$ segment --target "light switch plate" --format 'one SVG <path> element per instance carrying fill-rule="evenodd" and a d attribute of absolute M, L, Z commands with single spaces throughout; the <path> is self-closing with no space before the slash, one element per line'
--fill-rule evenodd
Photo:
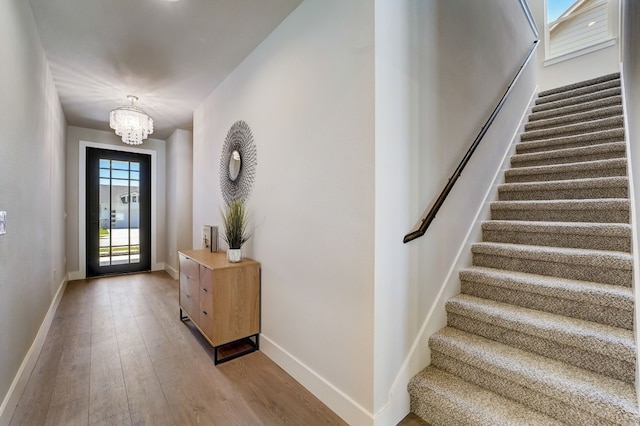
<path fill-rule="evenodd" d="M 2 235 L 6 234 L 6 211 L 0 211 L 0 235 Z"/>

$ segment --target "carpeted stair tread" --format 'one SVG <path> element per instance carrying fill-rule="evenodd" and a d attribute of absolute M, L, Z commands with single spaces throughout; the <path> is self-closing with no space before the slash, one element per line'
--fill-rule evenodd
<path fill-rule="evenodd" d="M 617 73 L 613 73 L 606 75 L 601 76 L 591 79 L 582 81 L 575 83 L 554 88 L 542 91 L 539 93 L 539 97 L 544 97 L 555 94 L 565 92 L 579 88 L 583 87 L 590 86 L 614 80 L 620 80 L 620 72 Z"/>
<path fill-rule="evenodd" d="M 433 425 L 452 426 L 523 426 L 530 425 L 549 426 L 562 425 L 562 423 L 538 412 L 534 411 L 523 405 L 460 379 L 456 376 L 434 367 L 427 367 L 411 379 L 408 386 L 411 397 L 411 411 L 415 413 Z"/>
<path fill-rule="evenodd" d="M 554 138 L 564 136 L 577 135 L 606 129 L 610 129 L 623 127 L 624 121 L 622 115 L 596 119 L 595 120 L 576 123 L 567 124 L 554 127 L 535 130 L 527 130 L 521 134 L 520 139 L 521 142 Z"/>
<path fill-rule="evenodd" d="M 628 179 L 625 177 L 599 177 L 597 178 L 590 178 L 566 180 L 537 182 L 506 183 L 498 186 L 499 200 L 570 199 L 609 198 L 624 198 L 628 197 Z"/>
<path fill-rule="evenodd" d="M 614 142 L 582 147 L 560 149 L 551 151 L 522 154 L 516 154 L 511 157 L 511 165 L 513 168 L 520 167 L 529 167 L 539 165 L 547 165 L 573 163 L 583 161 L 591 161 L 618 158 L 624 158 L 626 154 L 626 144 L 623 142 Z"/>
<path fill-rule="evenodd" d="M 467 371 L 474 373 L 469 379 L 481 381 L 484 388 L 506 395 L 533 408 L 554 411 L 555 415 L 565 413 L 574 417 L 582 417 L 582 424 L 636 424 L 639 418 L 638 408 L 633 385 L 576 367 L 568 364 L 506 345 L 447 326 L 430 337 L 429 342 L 432 352 L 432 361 L 434 366 L 454 374 L 463 374 Z M 555 407 L 548 405 L 547 401 L 559 405 Z M 572 409 L 573 413 L 568 413 L 565 407 Z"/>
<path fill-rule="evenodd" d="M 541 140 L 540 141 L 522 142 L 516 144 L 516 153 L 521 154 L 534 153 L 538 152 L 595 145 L 613 142 L 624 142 L 625 138 L 624 128 L 609 129 L 587 133 L 579 135 L 568 136 Z"/>
<path fill-rule="evenodd" d="M 627 162 L 625 158 L 609 159 L 551 165 L 513 168 L 505 171 L 505 180 L 507 183 L 524 182 L 532 182 L 553 181 L 575 179 L 581 179 L 593 177 L 627 176 Z"/>
<path fill-rule="evenodd" d="M 553 102 L 564 99 L 570 98 L 574 98 L 588 94 L 592 94 L 600 92 L 604 90 L 613 88 L 620 87 L 620 79 L 618 78 L 595 84 L 592 84 L 585 86 L 563 91 L 558 93 L 550 94 L 544 94 L 544 93 L 537 98 L 535 103 L 538 105 Z"/>
<path fill-rule="evenodd" d="M 473 284 L 490 286 L 501 290 L 491 293 L 490 297 L 499 297 L 504 290 L 520 290 L 529 294 L 537 295 L 528 300 L 534 302 L 537 297 L 552 297 L 581 304 L 598 306 L 602 308 L 613 308 L 623 311 L 627 311 L 632 320 L 634 305 L 634 294 L 632 288 L 614 285 L 552 277 L 535 274 L 474 266 L 460 270 L 460 277 L 462 282 Z M 540 310 L 536 305 L 519 305 Z M 472 286 L 468 286 L 469 290 L 472 290 Z"/>
<path fill-rule="evenodd" d="M 558 221 L 575 222 L 622 223 L 629 223 L 629 213 L 630 203 L 628 199 L 579 199 L 577 200 L 539 200 L 517 201 L 495 201 L 490 204 L 492 220 Z"/>
<path fill-rule="evenodd" d="M 449 299 L 446 306 L 449 317 L 448 325 L 516 347 L 566 362 L 625 381 L 632 382 L 635 376 L 632 366 L 635 362 L 635 344 L 633 331 L 522 307 L 464 294 Z M 605 364 L 618 360 L 622 370 L 628 370 L 611 375 L 605 370 L 600 370 L 598 365 L 592 365 L 592 358 L 597 358 L 600 363 Z M 452 318 L 465 317 L 464 328 L 460 327 Z"/>
<path fill-rule="evenodd" d="M 613 96 L 621 96 L 622 91 L 620 86 L 615 86 L 608 89 L 573 97 L 565 98 L 550 102 L 536 104 L 532 108 L 532 113 L 556 109 L 572 105 L 576 105 L 595 101 Z"/>
<path fill-rule="evenodd" d="M 527 122 L 532 123 L 540 120 L 567 115 L 609 107 L 622 105 L 622 97 L 619 95 L 614 95 L 594 101 L 552 109 L 530 114 Z"/>
<path fill-rule="evenodd" d="M 527 245 L 485 242 L 471 244 L 471 249 L 473 256 L 473 265 L 545 275 L 578 280 L 587 280 L 596 282 L 630 287 L 632 283 L 632 269 L 633 259 L 631 254 L 622 252 Z"/>
<path fill-rule="evenodd" d="M 630 225 L 619 223 L 610 224 L 604 223 L 520 221 L 491 220 L 482 222 L 483 241 L 520 244 L 541 245 L 555 247 L 594 249 L 627 252 L 631 251 L 632 230 Z"/>
<path fill-rule="evenodd" d="M 622 105 L 616 105 L 597 109 L 570 114 L 566 114 L 556 117 L 546 118 L 528 122 L 525 126 L 525 131 L 529 131 L 554 128 L 571 124 L 574 124 L 586 121 L 597 120 L 610 117 L 621 116 L 623 113 Z"/>
<path fill-rule="evenodd" d="M 600 266 L 619 269 L 631 270 L 632 264 L 632 254 L 621 252 L 613 252 L 601 250 L 594 250 L 521 245 L 517 244 L 479 242 L 472 245 L 472 253 L 478 253 L 504 255 L 526 259 L 542 259 L 554 262 L 569 261 L 576 264 Z"/>

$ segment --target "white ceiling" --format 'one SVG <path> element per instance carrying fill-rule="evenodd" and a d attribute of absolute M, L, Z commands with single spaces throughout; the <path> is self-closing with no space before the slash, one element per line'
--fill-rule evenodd
<path fill-rule="evenodd" d="M 109 131 L 109 111 L 128 102 L 126 96 L 132 94 L 141 98 L 136 104 L 154 118 L 154 138 L 165 139 L 177 128 L 192 129 L 193 110 L 224 80 L 226 76 L 298 6 L 301 0 L 29 0 L 67 120 L 69 125 Z"/>

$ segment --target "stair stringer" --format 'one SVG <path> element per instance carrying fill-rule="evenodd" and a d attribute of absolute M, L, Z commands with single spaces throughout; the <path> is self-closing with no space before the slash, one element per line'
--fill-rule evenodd
<path fill-rule="evenodd" d="M 460 287 L 459 270 L 472 264 L 471 244 L 481 240 L 482 232 L 482 222 L 491 217 L 490 203 L 498 197 L 498 186 L 505 181 L 505 170 L 510 169 L 510 158 L 515 152 L 515 148 L 527 122 L 529 114 L 539 93 L 540 88 L 537 84 L 528 96 L 528 100 L 521 113 L 518 124 L 510 138 L 497 169 L 477 211 L 470 225 L 441 286 L 430 308 L 420 326 L 419 330 L 389 391 L 389 402 L 374 414 L 375 425 L 391 424 L 393 416 L 387 413 L 392 405 L 406 405 L 406 413 L 409 409 L 409 395 L 406 390 L 409 380 L 430 363 L 430 349 L 426 343 L 431 335 L 446 326 L 447 321 L 445 307 L 447 301 L 461 292 Z M 405 399 L 406 403 L 397 402 L 400 398 Z"/>
<path fill-rule="evenodd" d="M 625 84 L 624 67 L 620 67 L 621 92 L 625 133 L 624 136 L 628 161 L 627 162 L 627 172 L 629 189 L 630 209 L 630 221 L 632 228 L 632 243 L 633 275 L 632 284 L 634 292 L 635 305 L 634 314 L 634 333 L 636 342 L 640 342 L 640 313 L 637 303 L 640 299 L 640 239 L 638 236 L 638 212 L 634 201 L 635 197 L 633 164 L 631 153 L 632 151 L 629 136 L 629 129 L 625 91 Z M 635 380 L 636 398 L 640 407 L 640 346 L 636 344 L 636 367 L 635 372 L 636 376 Z"/>

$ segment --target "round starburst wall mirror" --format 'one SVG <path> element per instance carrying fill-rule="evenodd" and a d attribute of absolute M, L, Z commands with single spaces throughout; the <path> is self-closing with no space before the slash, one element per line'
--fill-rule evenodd
<path fill-rule="evenodd" d="M 245 202 L 251 191 L 255 177 L 255 170 L 257 162 L 257 153 L 251 130 L 246 122 L 241 120 L 234 123 L 231 127 L 225 139 L 222 149 L 219 172 L 220 176 L 221 192 L 226 203 L 229 204 L 236 200 Z"/>

